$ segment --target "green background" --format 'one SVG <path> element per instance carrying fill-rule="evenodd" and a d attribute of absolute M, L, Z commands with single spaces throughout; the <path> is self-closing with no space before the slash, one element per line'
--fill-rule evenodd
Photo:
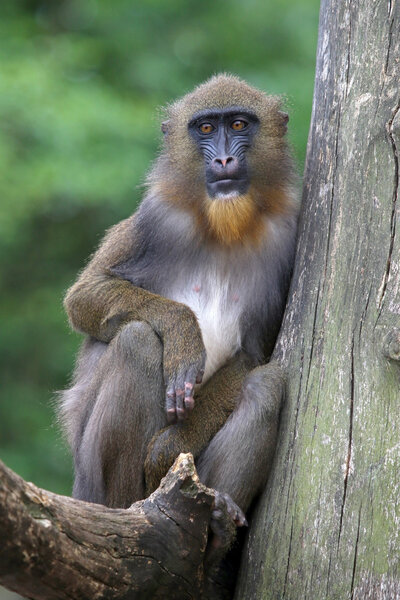
<path fill-rule="evenodd" d="M 234 72 L 265 91 L 285 94 L 290 117 L 289 130 L 301 173 L 303 166 L 311 109 L 319 3 L 315 0 L 196 0 L 150 0 L 143 2 L 123 0 L 42 1 L 2 0 L 0 8 L 0 273 L 0 458 L 25 478 L 55 492 L 70 494 L 72 475 L 71 459 L 54 420 L 55 391 L 67 386 L 80 337 L 70 331 L 62 307 L 63 294 L 101 238 L 104 229 L 133 212 L 142 195 L 142 182 L 160 142 L 158 107 L 189 91 L 193 86 L 217 72 Z"/>

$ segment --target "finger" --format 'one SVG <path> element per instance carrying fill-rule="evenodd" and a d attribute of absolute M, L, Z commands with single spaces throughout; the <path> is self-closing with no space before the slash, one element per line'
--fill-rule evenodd
<path fill-rule="evenodd" d="M 185 377 L 185 383 L 189 383 L 195 385 L 195 382 L 196 384 L 199 377 L 200 370 L 199 372 L 199 370 L 198 365 L 192 365 L 187 371 Z M 202 369 L 201 372 L 203 372 Z"/>
<path fill-rule="evenodd" d="M 186 411 L 190 412 L 193 408 L 195 403 L 193 395 L 194 387 L 193 383 L 186 382 L 185 385 L 185 399 L 184 399 Z"/>
<path fill-rule="evenodd" d="M 198 370 L 196 366 L 192 366 L 186 373 L 185 378 L 185 407 L 187 412 L 190 412 L 193 408 L 195 403 L 194 398 L 194 388 L 197 377 Z"/>
<path fill-rule="evenodd" d="M 184 420 L 186 415 L 185 411 L 184 400 L 185 395 L 184 397 L 185 392 L 184 387 L 180 387 L 176 389 L 176 412 L 178 420 L 180 421 Z"/>
<path fill-rule="evenodd" d="M 185 416 L 184 396 L 185 392 L 184 385 L 184 375 L 178 374 L 175 379 L 175 389 L 176 409 L 176 413 L 178 421 L 184 420 Z"/>
<path fill-rule="evenodd" d="M 168 423 L 172 423 L 176 422 L 177 418 L 176 409 L 176 396 L 174 387 L 170 387 L 167 391 L 166 396 L 166 405 L 167 419 Z"/>
<path fill-rule="evenodd" d="M 248 526 L 248 523 L 244 514 L 242 511 L 237 511 L 237 512 L 233 520 L 234 520 L 235 525 L 238 527 Z"/>
<path fill-rule="evenodd" d="M 248 526 L 248 522 L 247 521 L 244 513 L 236 503 L 232 499 L 228 494 L 224 493 L 217 492 L 215 499 L 215 504 L 216 508 L 220 507 L 225 505 L 227 511 L 230 517 L 233 521 L 237 527 Z"/>

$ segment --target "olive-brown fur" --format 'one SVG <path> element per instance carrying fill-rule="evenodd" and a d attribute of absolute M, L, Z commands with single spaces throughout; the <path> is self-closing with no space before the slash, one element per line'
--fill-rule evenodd
<path fill-rule="evenodd" d="M 272 350 L 283 313 L 294 255 L 298 209 L 295 188 L 296 176 L 286 138 L 287 115 L 281 111 L 281 99 L 266 95 L 233 76 L 220 74 L 167 108 L 163 149 L 148 177 L 148 191 L 136 214 L 109 229 L 101 245 L 66 296 L 65 305 L 72 327 L 86 335 L 77 363 L 72 387 L 63 393 L 59 412 L 75 457 L 75 497 L 116 507 L 126 507 L 153 491 L 180 452 L 193 452 L 202 481 L 231 496 L 244 512 L 265 484 L 274 452 L 280 403 L 281 374 L 276 366 L 264 364 Z M 188 124 L 198 111 L 210 108 L 217 111 L 229 107 L 253 111 L 260 124 L 250 147 L 246 151 L 250 177 L 249 191 L 226 200 L 212 200 L 206 193 L 204 160 L 188 130 Z M 194 387 L 206 365 L 206 380 L 200 388 Z M 180 420 L 169 424 L 171 415 Z M 187 405 L 182 401 L 185 390 Z"/>

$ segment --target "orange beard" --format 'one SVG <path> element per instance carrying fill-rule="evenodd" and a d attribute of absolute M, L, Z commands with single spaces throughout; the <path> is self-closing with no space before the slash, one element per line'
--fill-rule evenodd
<path fill-rule="evenodd" d="M 257 242 L 262 226 L 262 221 L 259 209 L 249 194 L 227 198 L 206 198 L 206 215 L 210 229 L 213 235 L 220 242 L 226 245 L 231 245 L 237 242 Z"/>

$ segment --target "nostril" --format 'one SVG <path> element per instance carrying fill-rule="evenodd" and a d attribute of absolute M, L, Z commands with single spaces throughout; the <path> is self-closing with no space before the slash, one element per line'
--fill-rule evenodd
<path fill-rule="evenodd" d="M 213 163 L 217 165 L 218 167 L 222 166 L 224 168 L 228 165 L 234 162 L 234 157 L 230 156 L 229 156 L 225 158 L 215 158 L 213 161 Z"/>

